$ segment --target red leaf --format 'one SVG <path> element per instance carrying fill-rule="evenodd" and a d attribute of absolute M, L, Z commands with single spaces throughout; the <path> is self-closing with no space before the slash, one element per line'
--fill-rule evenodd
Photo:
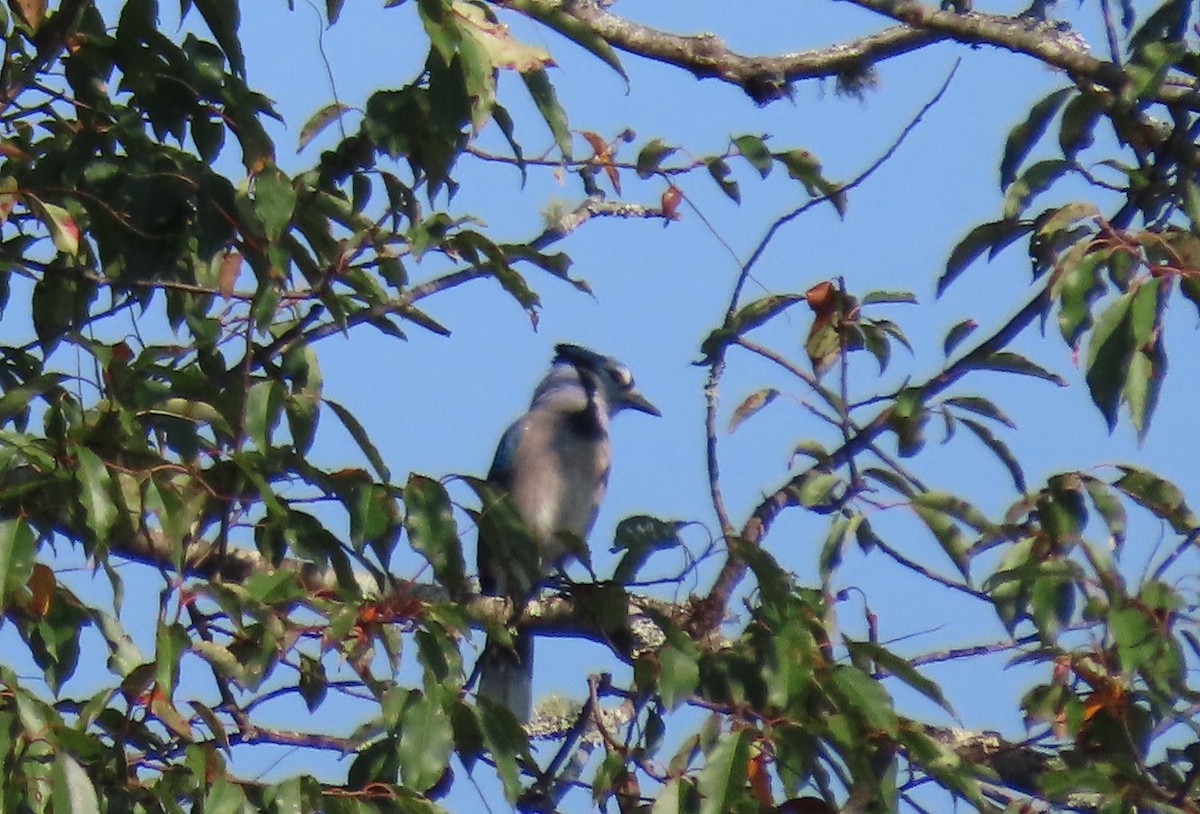
<path fill-rule="evenodd" d="M 673 185 L 669 185 L 662 195 L 661 202 L 661 208 L 663 216 L 669 220 L 678 220 L 677 208 L 682 199 L 682 193 L 680 189 Z"/>

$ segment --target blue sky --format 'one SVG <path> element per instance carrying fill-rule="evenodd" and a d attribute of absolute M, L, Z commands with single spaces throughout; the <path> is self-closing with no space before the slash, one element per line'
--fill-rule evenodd
<path fill-rule="evenodd" d="M 999 216 L 998 167 L 1004 136 L 1036 99 L 1065 82 L 1062 76 L 1003 52 L 944 45 L 879 65 L 877 87 L 860 100 L 837 96 L 831 83 L 797 85 L 794 99 L 759 108 L 734 88 L 626 56 L 629 84 L 573 44 L 513 19 L 515 33 L 549 49 L 558 64 L 552 75 L 573 127 L 610 137 L 628 126 L 638 135 L 621 156 L 632 160 L 639 146 L 657 135 L 697 156 L 723 151 L 731 134 L 770 134 L 773 148 L 803 147 L 817 154 L 830 178 L 848 180 L 874 161 L 940 86 L 957 58 L 964 60 L 944 98 L 886 165 L 851 195 L 845 220 L 821 206 L 782 230 L 757 267 L 747 296 L 802 291 L 822 280 L 844 275 L 849 290 L 910 289 L 920 306 L 888 306 L 878 312 L 899 321 L 916 349 L 914 358 L 898 348 L 888 372 L 877 381 L 869 355 L 853 360 L 859 396 L 882 393 L 938 370 L 944 331 L 964 316 L 979 320 L 982 336 L 1023 304 L 1029 271 L 1019 247 L 963 276 L 939 302 L 933 285 L 953 244 L 973 225 Z M 700 343 L 722 316 L 739 264 L 686 205 L 677 223 L 607 221 L 589 224 L 558 246 L 574 257 L 573 274 L 589 280 L 592 298 L 549 276 L 529 275 L 543 302 L 538 329 L 492 281 L 481 281 L 426 301 L 427 310 L 454 332 L 448 339 L 412 330 L 406 344 L 363 331 L 323 340 L 318 348 L 328 396 L 349 405 L 373 436 L 398 482 L 414 471 L 436 477 L 485 473 L 501 431 L 523 410 L 558 341 L 578 342 L 623 359 L 664 416 L 622 415 L 614 424 L 615 467 L 609 494 L 591 541 L 599 572 L 617 520 L 636 512 L 698 522 L 716 534 L 703 466 L 704 369 L 695 367 Z M 421 67 L 426 47 L 412 3 L 388 11 L 363 0 L 347 3 L 340 22 L 327 32 L 310 1 L 259 0 L 242 5 L 249 81 L 273 99 L 288 126 L 276 131 L 280 165 L 291 171 L 312 164 L 334 130 L 297 156 L 295 149 L 303 121 L 334 97 L 359 107 L 373 89 L 405 83 Z M 1032 487 L 1052 472 L 1135 459 L 1190 488 L 1197 449 L 1188 395 L 1196 316 L 1189 306 L 1172 304 L 1167 345 L 1174 364 L 1150 438 L 1139 450 L 1127 425 L 1109 437 L 1052 322 L 1044 340 L 1031 333 L 1017 347 L 1068 378 L 1069 388 L 978 373 L 954 392 L 989 395 L 1018 422 L 1019 430 L 1002 435 L 1023 462 Z M 788 476 L 788 456 L 799 439 L 834 437 L 798 403 L 808 395 L 757 360 L 734 354 L 721 390 L 722 422 L 749 392 L 772 383 L 797 399 L 780 399 L 720 444 L 723 482 L 735 523 Z M 768 53 L 819 46 L 880 27 L 879 21 L 845 4 L 621 1 L 614 12 L 682 32 L 715 31 L 737 50 Z M 837 587 L 862 587 L 880 618 L 883 639 L 907 637 L 895 647 L 903 654 L 1000 639 L 1003 631 L 993 617 L 929 588 L 879 558 L 850 555 Z M 481 215 L 496 239 L 524 240 L 539 232 L 545 207 L 581 199 L 577 185 L 534 170 L 523 189 L 515 169 L 463 160 L 451 212 Z M 686 193 L 740 260 L 748 256 L 774 218 L 807 200 L 803 190 L 779 169 L 763 182 L 746 163 L 733 160 L 744 202 L 736 207 L 701 173 L 683 182 Z M 1028 673 L 999 673 L 1003 658 L 934 669 L 966 724 L 1021 735 L 1014 707 Z M 1000 465 L 962 433 L 949 446 L 929 448 L 915 463 L 932 488 L 951 489 L 996 514 L 1016 497 Z M 767 542 L 771 552 L 804 582 L 816 581 L 816 556 L 827 520 L 797 515 L 777 525 Z M 565 650 L 557 643 L 541 646 L 536 694 L 555 689 L 579 696 L 587 672 L 608 664 L 599 650 Z M 901 508 L 882 512 L 881 526 L 907 554 L 949 574 L 953 566 Z M 514 76 L 503 76 L 500 97 L 517 119 L 517 135 L 529 155 L 549 148 L 551 140 Z M 798 309 L 757 338 L 801 361 L 808 313 Z M 326 416 L 313 455 L 330 466 L 362 463 L 349 438 Z M 625 199 L 654 205 L 663 186 L 625 176 Z M 1099 44 L 1091 9 L 1067 4 L 1058 13 Z M 846 628 L 861 631 L 861 607 L 853 600 L 840 610 Z M 449 269 L 435 261 L 411 271 L 417 281 Z M 284 775 L 309 768 L 295 756 L 273 770 Z M 491 126 L 481 143 L 500 152 L 503 142 Z M 1020 8 L 1010 2 L 984 10 L 1011 14 Z M 688 541 L 702 546 L 706 533 L 697 528 Z"/>

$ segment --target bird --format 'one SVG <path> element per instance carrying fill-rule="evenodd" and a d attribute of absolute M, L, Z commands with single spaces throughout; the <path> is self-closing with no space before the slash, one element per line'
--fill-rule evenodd
<path fill-rule="evenodd" d="M 487 478 L 510 502 L 528 534 L 536 557 L 513 556 L 520 548 L 507 545 L 496 531 L 480 524 L 477 559 L 482 594 L 506 596 L 513 601 L 515 618 L 536 592 L 538 582 L 578 556 L 594 523 L 607 486 L 611 465 L 610 419 L 625 408 L 660 417 L 660 411 L 635 388 L 633 376 L 625 365 L 613 358 L 573 344 L 557 344 L 549 372 L 534 389 L 529 409 L 508 427 L 500 440 Z M 528 723 L 532 712 L 533 639 L 530 634 L 514 629 L 511 645 L 488 638 L 480 655 L 478 695 L 507 707 L 522 725 Z"/>

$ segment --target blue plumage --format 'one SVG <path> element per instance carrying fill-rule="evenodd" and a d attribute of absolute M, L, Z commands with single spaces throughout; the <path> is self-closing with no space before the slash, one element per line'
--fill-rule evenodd
<path fill-rule="evenodd" d="M 527 528 L 538 554 L 537 573 L 513 575 L 511 560 L 499 561 L 506 549 L 502 541 L 489 541 L 481 531 L 478 556 L 481 585 L 486 594 L 510 596 L 518 605 L 529 599 L 539 579 L 562 566 L 585 540 L 593 525 L 606 489 L 612 452 L 607 430 L 609 419 L 626 407 L 657 416 L 660 412 L 636 390 L 628 369 L 616 360 L 574 345 L 559 344 L 548 375 L 537 385 L 529 410 L 507 429 L 499 444 L 487 479 L 505 491 Z M 479 694 L 506 705 L 522 723 L 527 721 L 531 713 L 532 637 L 517 630 L 511 648 L 489 640 L 480 659 Z"/>

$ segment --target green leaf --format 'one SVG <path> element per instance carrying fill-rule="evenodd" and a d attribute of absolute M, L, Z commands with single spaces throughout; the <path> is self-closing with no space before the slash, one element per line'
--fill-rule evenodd
<path fill-rule="evenodd" d="M 231 69 L 236 76 L 245 76 L 245 62 L 238 34 L 240 19 L 240 10 L 237 0 L 190 0 L 200 12 L 206 23 L 229 61 Z"/>
<path fill-rule="evenodd" d="M 922 495 L 918 494 L 913 499 L 913 509 L 928 528 L 963 576 L 969 580 L 969 547 L 961 531 L 950 514 L 940 509 L 920 502 Z"/>
<path fill-rule="evenodd" d="M 1110 490 L 1108 485 L 1096 478 L 1089 476 L 1083 476 L 1084 485 L 1093 504 L 1103 519 L 1109 531 L 1113 546 L 1119 549 L 1126 537 L 1127 522 L 1125 509 L 1121 502 Z"/>
<path fill-rule="evenodd" d="M 1090 221 L 1101 216 L 1099 209 L 1094 203 L 1085 201 L 1081 202 L 1073 202 L 1051 210 L 1046 214 L 1037 219 L 1036 237 L 1044 239 L 1048 238 L 1075 225 L 1081 221 Z"/>
<path fill-rule="evenodd" d="M 1021 465 L 1010 449 L 985 426 L 976 421 L 964 417 L 959 420 L 994 454 L 1007 469 L 1017 491 L 1022 493 L 1026 491 L 1026 483 Z"/>
<path fill-rule="evenodd" d="M 1018 168 L 1047 129 L 1051 120 L 1068 98 L 1079 91 L 1073 86 L 1056 90 L 1042 99 L 1033 106 L 1026 120 L 1014 127 L 1008 136 L 1000 166 L 1000 189 L 1007 189 L 1014 181 Z"/>
<path fill-rule="evenodd" d="M 692 809 L 686 807 L 685 799 L 692 788 L 686 779 L 678 776 L 672 776 L 659 792 L 650 809 L 648 814 L 685 814 Z"/>
<path fill-rule="evenodd" d="M 762 388 L 749 395 L 732 413 L 727 429 L 728 433 L 732 434 L 741 424 L 771 403 L 780 394 L 776 388 Z"/>
<path fill-rule="evenodd" d="M 1086 379 L 1092 399 L 1103 415 L 1111 431 L 1116 425 L 1122 389 L 1128 372 L 1129 361 L 1135 349 L 1131 329 L 1131 312 L 1135 291 L 1129 291 L 1119 297 L 1100 313 L 1096 321 L 1089 341 L 1086 366 Z"/>
<path fill-rule="evenodd" d="M 301 652 L 299 655 L 300 671 L 298 682 L 298 689 L 309 711 L 314 712 L 326 698 L 329 683 L 325 669 L 321 661 Z"/>
<path fill-rule="evenodd" d="M 75 758 L 63 751 L 58 751 L 54 758 L 53 781 L 53 804 L 55 814 L 100 814 L 101 810 L 97 793 L 88 774 Z"/>
<path fill-rule="evenodd" d="M 385 464 L 378 450 L 363 427 L 349 410 L 340 404 L 329 399 L 323 399 L 324 403 L 331 408 L 364 454 L 378 476 L 382 481 L 387 482 L 391 481 L 390 471 Z"/>
<path fill-rule="evenodd" d="M 787 294 L 783 295 L 769 295 L 754 301 L 742 307 L 727 321 L 726 325 L 712 332 L 701 345 L 702 352 L 710 358 L 738 336 L 762 325 L 794 305 L 805 301 L 805 296 L 798 294 Z"/>
<path fill-rule="evenodd" d="M 1178 534 L 1190 534 L 1200 525 L 1200 521 L 1185 503 L 1183 492 L 1172 482 L 1149 471 L 1130 466 L 1120 466 L 1123 475 L 1112 485 L 1159 517 L 1167 521 Z"/>
<path fill-rule="evenodd" d="M 493 704 L 485 703 L 477 707 L 467 707 L 476 711 L 483 740 L 491 754 L 502 783 L 505 797 L 510 803 L 514 803 L 522 792 L 519 764 L 519 760 L 529 760 L 529 744 L 524 732 L 511 713 Z M 456 731 L 461 731 L 461 726 L 456 726 Z"/>
<path fill-rule="evenodd" d="M 271 605 L 290 601 L 300 598 L 303 594 L 294 574 L 285 569 L 270 569 L 272 570 L 256 571 L 249 575 L 241 582 L 241 586 L 250 598 L 265 605 Z"/>
<path fill-rule="evenodd" d="M 1020 374 L 1042 379 L 1056 384 L 1060 386 L 1066 386 L 1065 380 L 1059 375 L 1049 371 L 1021 355 L 1010 351 L 998 351 L 974 364 L 975 369 L 992 370 Z"/>
<path fill-rule="evenodd" d="M 880 373 L 885 372 L 891 357 L 891 346 L 888 332 L 872 321 L 865 321 L 856 326 L 860 333 L 863 347 L 874 356 L 879 366 Z M 851 343 L 848 343 L 848 348 L 855 349 L 852 343 L 854 334 L 850 331 Z"/>
<path fill-rule="evenodd" d="M 75 472 L 80 488 L 80 501 L 86 513 L 88 527 L 95 541 L 102 542 L 107 540 L 108 534 L 118 516 L 118 510 L 113 500 L 112 480 L 107 468 L 102 459 L 88 448 L 78 445 L 73 445 L 73 453 L 77 464 Z"/>
<path fill-rule="evenodd" d="M 1092 326 L 1091 306 L 1106 290 L 1100 270 L 1103 255 L 1098 252 L 1090 252 L 1077 259 L 1065 260 L 1060 266 L 1062 270 L 1055 283 L 1053 293 L 1058 296 L 1060 302 L 1058 321 L 1061 335 L 1072 348 L 1077 348 L 1080 336 Z"/>
<path fill-rule="evenodd" d="M 671 644 L 666 644 L 657 653 L 659 667 L 658 690 L 664 706 L 668 709 L 674 709 L 694 695 L 700 676 L 697 653 L 694 647 L 688 648 L 687 652 Z"/>
<path fill-rule="evenodd" d="M 1065 158 L 1074 161 L 1080 151 L 1089 147 L 1093 143 L 1095 126 L 1101 120 L 1103 109 L 1097 94 L 1081 93 L 1069 101 L 1063 110 L 1059 128 L 1059 144 Z"/>
<path fill-rule="evenodd" d="M 440 780 L 448 765 L 454 742 L 450 719 L 441 705 L 427 695 L 413 692 L 400 717 L 400 737 L 397 752 L 400 764 L 401 777 L 405 785 L 421 793 L 426 792 Z"/>
<path fill-rule="evenodd" d="M 79 252 L 80 230 L 74 218 L 68 210 L 56 205 L 35 200 L 30 198 L 32 208 L 39 212 L 49 232 L 56 250 L 65 255 L 74 256 Z"/>
<path fill-rule="evenodd" d="M 217 775 L 203 789 L 203 808 L 204 814 L 242 814 L 247 808 L 247 802 L 243 791 L 240 785 L 227 779 L 221 775 Z"/>
<path fill-rule="evenodd" d="M 1136 670 L 1153 658 L 1159 645 L 1159 640 L 1147 615 L 1140 609 L 1132 607 L 1113 609 L 1108 616 L 1108 627 L 1117 645 L 1118 654 L 1123 668 L 1131 672 Z"/>
<path fill-rule="evenodd" d="M 715 747 L 707 755 L 705 763 L 698 776 L 698 786 L 701 797 L 700 814 L 723 814 L 741 809 L 741 804 L 746 797 L 746 781 L 750 748 L 754 735 L 753 729 L 743 728 L 719 737 Z"/>
<path fill-rule="evenodd" d="M 355 109 L 351 106 L 338 102 L 332 102 L 325 105 L 310 117 L 301 128 L 298 138 L 297 153 L 301 152 L 321 133 L 332 124 L 338 121 L 348 113 Z"/>
<path fill-rule="evenodd" d="M 968 336 L 977 329 L 978 325 L 977 321 L 971 318 L 967 318 L 958 322 L 949 329 L 943 342 L 943 349 L 944 355 L 948 358 L 957 346 Z"/>
<path fill-rule="evenodd" d="M 819 570 L 822 580 L 826 580 L 840 564 L 846 543 L 852 533 L 855 533 L 864 520 L 864 515 L 856 514 L 849 517 L 838 515 L 834 519 L 822 545 L 818 562 Z"/>
<path fill-rule="evenodd" d="M 802 474 L 795 489 L 798 501 L 805 507 L 812 508 L 827 505 L 832 497 L 834 492 L 842 482 L 841 477 L 833 473 L 811 470 Z"/>
<path fill-rule="evenodd" d="M 847 210 L 847 200 L 845 192 L 840 185 L 825 178 L 822 172 L 822 166 L 814 154 L 807 150 L 795 149 L 775 154 L 774 158 L 784 164 L 787 169 L 790 178 L 797 180 L 803 184 L 808 194 L 814 197 L 825 196 L 842 218 Z"/>
<path fill-rule="evenodd" d="M 25 586 L 32 572 L 36 548 L 36 544 L 32 529 L 23 518 L 0 520 L 0 611 L 7 610 L 14 592 Z"/>
<path fill-rule="evenodd" d="M 463 595 L 468 589 L 461 543 L 459 539 L 449 497 L 444 487 L 438 481 L 411 473 L 402 494 L 406 510 L 404 522 L 411 546 L 431 564 L 436 579 L 454 595 Z"/>
<path fill-rule="evenodd" d="M 739 185 L 736 180 L 731 178 L 732 170 L 724 159 L 717 157 L 706 159 L 705 164 L 711 176 L 715 180 L 727 197 L 737 203 L 741 202 Z"/>
<path fill-rule="evenodd" d="M 773 158 L 762 137 L 751 135 L 744 135 L 733 138 L 732 141 L 741 156 L 764 178 L 768 177 L 773 165 Z"/>
<path fill-rule="evenodd" d="M 875 642 L 847 640 L 846 645 L 851 654 L 852 659 L 868 659 L 873 662 L 881 669 L 891 674 L 908 686 L 935 703 L 952 716 L 958 717 L 936 682 L 923 675 L 906 659 L 895 654 Z"/>
<path fill-rule="evenodd" d="M 905 387 L 896 397 L 888 417 L 889 426 L 896 435 L 898 452 L 903 457 L 911 457 L 922 449 L 925 441 L 924 434 L 924 427 L 929 417 L 929 410 L 925 407 L 921 388 Z"/>
<path fill-rule="evenodd" d="M 492 118 L 500 129 L 513 152 L 515 163 L 521 175 L 522 189 L 527 181 L 527 166 L 522 149 L 515 136 L 515 126 L 511 115 L 506 108 L 497 102 L 492 105 Z"/>
<path fill-rule="evenodd" d="M 263 380 L 254 383 L 249 389 L 245 398 L 243 426 L 247 438 L 262 452 L 267 452 L 271 446 L 271 436 L 281 417 L 285 392 L 283 387 L 277 380 Z"/>
<path fill-rule="evenodd" d="M 918 300 L 911 292 L 896 290 L 877 290 L 869 292 L 862 297 L 861 302 L 862 305 L 878 304 L 918 304 Z"/>
<path fill-rule="evenodd" d="M 1140 348 L 1134 352 L 1130 360 L 1121 396 L 1128 408 L 1131 422 L 1139 439 L 1143 441 L 1149 429 L 1150 421 L 1157 403 L 1160 389 L 1166 373 L 1167 359 L 1160 335 L 1146 347 Z"/>
<path fill-rule="evenodd" d="M 644 179 L 648 178 L 657 172 L 662 161 L 679 149 L 679 148 L 670 146 L 661 138 L 654 138 L 639 151 L 636 161 L 636 171 L 638 176 Z"/>
<path fill-rule="evenodd" d="M 960 396 L 945 399 L 944 403 L 948 406 L 952 406 L 958 409 L 968 411 L 999 422 L 1010 428 L 1016 429 L 1016 424 L 994 404 L 988 399 L 978 396 Z"/>
<path fill-rule="evenodd" d="M 1000 220 L 979 225 L 973 228 L 952 250 L 944 271 L 937 281 L 936 294 L 939 298 L 951 283 L 970 265 L 987 251 L 990 259 L 1021 236 L 1033 230 L 1033 223 L 1028 221 Z"/>
<path fill-rule="evenodd" d="M 130 635 L 121 624 L 117 616 L 93 608 L 89 616 L 104 639 L 109 649 L 108 667 L 120 678 L 125 678 L 136 668 L 146 663 L 145 658 Z"/>
<path fill-rule="evenodd" d="M 852 665 L 835 664 L 825 685 L 827 690 L 837 695 L 840 713 L 862 721 L 867 728 L 894 738 L 900 725 L 890 697 L 883 685 L 872 676 Z"/>
<path fill-rule="evenodd" d="M 274 164 L 268 164 L 255 177 L 253 198 L 256 212 L 263 223 L 265 235 L 269 241 L 278 240 L 291 220 L 297 201 L 297 194 L 289 177 Z"/>
<path fill-rule="evenodd" d="M 1033 199 L 1048 188 L 1059 178 L 1072 169 L 1071 164 L 1063 159 L 1050 159 L 1037 162 L 1031 166 L 1008 186 L 1004 199 L 1003 212 L 1005 219 L 1014 219 L 1023 213 Z"/>
<path fill-rule="evenodd" d="M 925 507 L 948 515 L 970 526 L 980 532 L 989 532 L 997 527 L 980 510 L 970 503 L 950 493 L 930 490 L 916 494 L 912 499 L 915 505 Z"/>
<path fill-rule="evenodd" d="M 153 414 L 159 414 L 183 419 L 199 423 L 206 423 L 210 425 L 219 438 L 232 439 L 234 434 L 228 422 L 216 407 L 204 401 L 179 397 L 171 397 L 160 402 L 146 412 Z"/>
<path fill-rule="evenodd" d="M 615 51 L 607 39 L 602 36 L 589 24 L 575 15 L 570 13 L 561 4 L 544 0 L 514 0 L 509 5 L 561 34 L 600 59 L 628 82 L 628 78 Z"/>
<path fill-rule="evenodd" d="M 1039 565 L 1036 576 L 1029 583 L 1029 597 L 1034 625 L 1047 639 L 1058 636 L 1063 626 L 1069 624 L 1074 614 L 1076 592 L 1075 583 L 1079 576 L 1077 567 L 1070 561 L 1051 561 Z"/>
<path fill-rule="evenodd" d="M 522 72 L 522 77 L 534 103 L 547 124 L 564 161 L 570 159 L 572 153 L 571 142 L 571 134 L 566 113 L 558 101 L 554 88 L 547 73 L 544 69 Z"/>
<path fill-rule="evenodd" d="M 509 597 L 522 600 L 528 597 L 533 588 L 533 583 L 542 570 L 540 555 L 527 526 L 509 494 L 494 484 L 477 478 L 462 478 L 479 496 L 481 505 L 477 518 L 479 543 L 477 548 L 495 570 L 499 570 L 503 589 Z M 586 550 L 574 552 L 586 556 Z"/>
<path fill-rule="evenodd" d="M 677 521 L 665 521 L 645 515 L 637 515 L 622 519 L 618 524 L 611 553 L 626 552 L 614 570 L 612 580 L 621 585 L 631 582 L 651 555 L 655 552 L 674 549 L 683 545 L 678 533 L 685 524 Z"/>

